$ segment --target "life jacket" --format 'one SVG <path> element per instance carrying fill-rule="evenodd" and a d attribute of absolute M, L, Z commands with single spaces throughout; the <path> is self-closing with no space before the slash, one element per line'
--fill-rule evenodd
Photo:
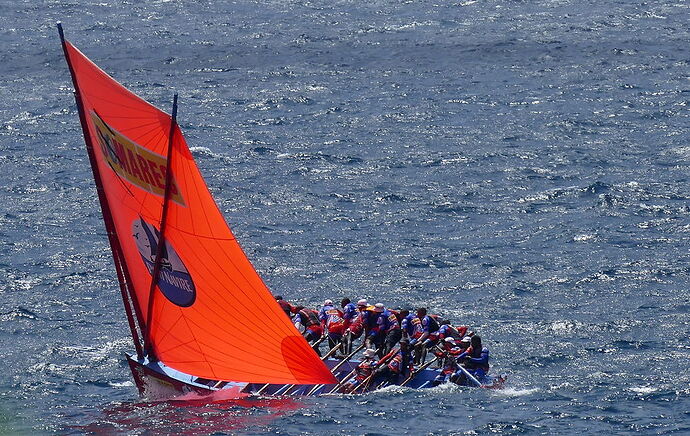
<path fill-rule="evenodd" d="M 403 364 L 403 356 L 401 352 L 398 352 L 388 363 L 387 365 L 390 370 L 394 373 L 400 373 L 402 372 Z"/>
<path fill-rule="evenodd" d="M 292 312 L 293 307 L 292 306 L 290 303 L 284 300 L 279 300 L 277 301 L 283 311 L 290 316 Z"/>
<path fill-rule="evenodd" d="M 457 370 L 459 366 L 455 357 L 461 352 L 458 348 L 454 348 L 448 352 L 448 354 L 445 358 L 442 363 L 442 370 L 441 372 L 445 375 L 453 373 Z"/>
<path fill-rule="evenodd" d="M 393 358 L 389 361 L 387 365 L 391 372 L 395 374 L 402 374 L 407 370 L 411 372 L 412 370 L 411 365 L 410 352 L 403 352 L 402 350 L 397 352 Z"/>
<path fill-rule="evenodd" d="M 468 355 L 472 358 L 465 362 L 465 367 L 468 369 L 475 369 L 480 368 L 488 373 L 489 369 L 489 349 L 485 347 L 478 351 L 474 350 Z M 479 362 L 472 361 L 474 359 L 479 360 Z"/>
<path fill-rule="evenodd" d="M 351 331 L 352 339 L 356 339 L 360 337 L 363 332 L 364 328 L 361 319 L 358 317 L 346 328 Z"/>
<path fill-rule="evenodd" d="M 419 317 L 415 316 L 409 320 L 409 327 L 411 330 L 411 336 L 415 339 L 416 339 L 422 336 L 424 332 L 423 331 L 422 321 Z"/>
<path fill-rule="evenodd" d="M 400 329 L 400 326 L 398 316 L 394 311 L 390 310 L 389 309 L 388 322 L 388 327 L 386 331 L 387 332 L 389 332 Z"/>
<path fill-rule="evenodd" d="M 407 316 L 402 318 L 401 323 L 401 328 L 403 329 L 403 333 L 409 336 L 413 336 L 415 329 L 412 320 L 417 317 L 412 314 L 408 314 Z"/>
<path fill-rule="evenodd" d="M 373 372 L 376 366 L 376 361 L 372 359 L 366 359 L 357 366 L 355 370 L 356 372 L 355 379 L 360 382 L 368 378 Z"/>
<path fill-rule="evenodd" d="M 299 311 L 302 321 L 306 328 L 315 324 L 320 325 L 320 321 L 318 317 L 318 313 L 314 310 L 306 308 Z"/>
<path fill-rule="evenodd" d="M 339 309 L 333 308 L 331 309 L 326 311 L 325 313 L 327 318 L 326 319 L 326 325 L 329 326 L 333 324 L 339 324 L 344 322 L 342 310 L 341 312 Z"/>
<path fill-rule="evenodd" d="M 400 324 L 402 321 L 402 317 L 400 313 L 400 311 L 389 309 L 388 309 L 390 313 L 394 315 L 396 319 L 398 324 Z"/>
<path fill-rule="evenodd" d="M 326 319 L 325 324 L 329 332 L 329 333 L 342 334 L 345 328 L 345 321 L 342 317 L 343 313 L 339 310 L 334 308 L 326 311 Z"/>
<path fill-rule="evenodd" d="M 429 331 L 430 333 L 438 331 L 440 327 L 439 321 L 440 317 L 437 315 L 427 315 L 429 319 Z"/>

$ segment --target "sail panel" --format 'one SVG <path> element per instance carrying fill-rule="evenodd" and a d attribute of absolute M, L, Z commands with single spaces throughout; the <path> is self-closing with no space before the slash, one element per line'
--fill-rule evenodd
<path fill-rule="evenodd" d="M 162 267 L 154 295 L 150 330 L 152 347 L 157 358 L 174 369 L 208 379 L 261 383 L 286 383 L 309 384 L 335 382 L 334 377 L 282 311 L 240 247 L 212 197 L 179 128 L 174 126 L 172 162 L 172 193 L 165 232 Z M 105 193 L 134 287 L 138 304 L 146 320 L 152 271 L 160 238 L 160 224 L 164 198 L 166 165 L 171 117 L 132 93 L 101 70 L 67 41 L 67 51 L 80 95 Z"/>

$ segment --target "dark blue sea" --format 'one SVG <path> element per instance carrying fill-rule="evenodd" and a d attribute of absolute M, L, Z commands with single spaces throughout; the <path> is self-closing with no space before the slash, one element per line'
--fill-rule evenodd
<path fill-rule="evenodd" d="M 0 0 L 0 434 L 277 434 L 281 435 L 690 434 L 690 33 L 690 3 L 686 0 L 662 1 L 533 0 L 214 1 Z M 132 348 L 72 93 L 72 86 L 54 23 L 62 21 L 67 38 L 116 79 L 167 112 L 174 93 L 180 93 L 179 121 L 203 175 L 236 235 L 268 286 L 288 300 L 314 306 L 329 298 L 364 298 L 391 306 L 425 306 L 457 323 L 470 325 L 491 349 L 494 372 L 510 375 L 506 390 L 492 391 L 449 386 L 419 391 L 401 388 L 349 398 L 268 399 L 219 402 L 140 400 L 122 354 Z"/>

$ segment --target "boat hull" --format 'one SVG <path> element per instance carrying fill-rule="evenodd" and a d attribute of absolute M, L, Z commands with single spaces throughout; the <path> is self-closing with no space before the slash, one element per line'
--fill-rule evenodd
<path fill-rule="evenodd" d="M 191 376 L 172 369 L 159 362 L 151 362 L 145 359 L 140 360 L 130 354 L 126 355 L 132 374 L 140 395 L 151 400 L 172 398 L 178 396 L 191 393 L 202 395 L 210 395 L 216 392 L 233 389 L 240 393 L 252 395 L 278 396 L 282 395 L 289 396 L 324 395 L 338 392 L 337 385 L 288 385 L 282 384 L 270 385 L 252 383 L 215 381 Z M 404 386 L 414 389 L 433 387 L 433 381 L 439 373 L 438 369 L 427 368 L 423 370 L 408 382 Z M 324 363 L 331 369 L 341 365 L 334 373 L 338 380 L 342 380 L 358 365 L 359 361 L 349 361 L 342 364 L 340 360 L 334 359 L 327 359 Z M 482 381 L 481 388 L 496 389 L 503 387 L 506 377 L 502 375 L 498 377 L 488 377 Z M 384 383 L 380 380 L 376 380 L 369 386 L 373 388 L 381 387 Z"/>

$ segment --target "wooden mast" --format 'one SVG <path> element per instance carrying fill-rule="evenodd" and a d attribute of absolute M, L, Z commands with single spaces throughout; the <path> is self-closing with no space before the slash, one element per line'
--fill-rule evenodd
<path fill-rule="evenodd" d="M 167 220 L 169 204 L 172 194 L 172 171 L 171 171 L 173 151 L 173 141 L 177 123 L 176 124 L 178 95 L 174 94 L 171 122 L 168 139 L 168 146 L 166 166 L 164 198 L 156 254 L 148 298 L 146 325 L 144 340 L 144 351 L 151 361 L 156 359 L 151 342 L 151 330 L 153 306 L 157 286 L 160 273 L 165 245 L 165 230 L 167 226 Z"/>
<path fill-rule="evenodd" d="M 143 358 L 143 351 L 140 334 L 142 323 L 142 316 L 137 301 L 132 292 L 133 286 L 117 234 L 108 201 L 104 191 L 88 127 L 77 80 L 69 55 L 61 23 L 57 23 L 60 38 L 65 57 L 73 82 L 75 99 L 87 151 L 97 191 L 99 201 L 109 241 L 117 275 L 122 298 L 138 359 Z"/>

